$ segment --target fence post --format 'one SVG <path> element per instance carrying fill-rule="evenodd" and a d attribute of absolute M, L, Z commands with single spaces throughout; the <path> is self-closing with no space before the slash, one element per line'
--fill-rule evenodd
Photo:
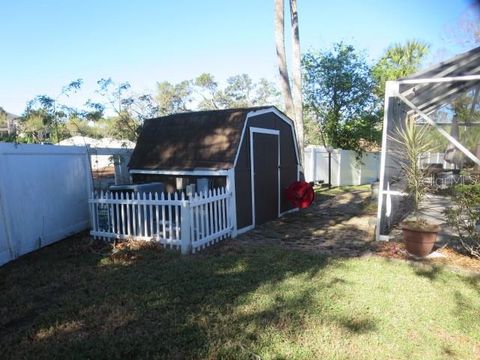
<path fill-rule="evenodd" d="M 182 201 L 181 212 L 181 251 L 182 255 L 190 254 L 191 250 L 191 214 L 190 216 L 191 209 L 189 201 Z"/>
<path fill-rule="evenodd" d="M 312 147 L 311 150 L 311 167 L 312 181 L 316 182 L 317 181 L 316 170 L 316 159 L 317 149 L 316 147 Z"/>
<path fill-rule="evenodd" d="M 238 234 L 237 224 L 236 203 L 236 199 L 235 174 L 234 169 L 230 169 L 228 172 L 226 188 L 226 191 L 230 193 L 230 195 L 227 199 L 227 222 L 231 227 L 232 231 L 231 236 L 232 238 L 236 238 Z"/>

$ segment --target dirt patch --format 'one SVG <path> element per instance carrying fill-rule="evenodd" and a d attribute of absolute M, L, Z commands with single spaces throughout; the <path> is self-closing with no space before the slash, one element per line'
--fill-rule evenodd
<path fill-rule="evenodd" d="M 234 247 L 243 246 L 273 245 L 323 254 L 336 257 L 342 257 L 361 256 L 369 252 L 374 233 L 375 217 L 370 213 L 365 211 L 365 204 L 370 202 L 369 191 L 360 190 L 343 193 L 333 197 L 318 196 L 310 208 L 293 213 L 271 222 L 258 226 L 253 230 L 242 235 L 235 239 L 227 241 L 217 251 L 227 250 L 232 251 Z"/>

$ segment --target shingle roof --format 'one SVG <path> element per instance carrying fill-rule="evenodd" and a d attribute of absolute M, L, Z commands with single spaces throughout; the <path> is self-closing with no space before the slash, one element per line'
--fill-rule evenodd
<path fill-rule="evenodd" d="M 237 150 L 240 144 L 243 127 L 248 113 L 252 111 L 268 108 L 269 107 L 260 107 L 180 113 L 145 121 L 145 122 L 128 166 L 131 169 L 158 170 L 226 169 L 233 167 Z"/>

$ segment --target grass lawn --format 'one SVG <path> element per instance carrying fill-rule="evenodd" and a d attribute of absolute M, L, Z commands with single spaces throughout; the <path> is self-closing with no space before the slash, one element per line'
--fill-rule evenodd
<path fill-rule="evenodd" d="M 221 254 L 214 252 L 185 257 L 164 250 L 140 248 L 123 250 L 113 255 L 107 248 L 93 247 L 87 239 L 74 238 L 44 249 L 0 268 L 0 352 L 2 359 L 17 358 L 52 359 L 81 358 L 158 358 L 181 359 L 185 358 L 288 359 L 429 359 L 449 358 L 470 359 L 480 358 L 480 278 L 448 272 L 440 267 L 419 268 L 406 263 L 377 257 L 334 260 L 315 255 L 269 247 L 236 248 Z"/>

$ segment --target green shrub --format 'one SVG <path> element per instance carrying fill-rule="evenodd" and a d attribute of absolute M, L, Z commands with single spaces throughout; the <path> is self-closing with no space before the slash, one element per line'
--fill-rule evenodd
<path fill-rule="evenodd" d="M 462 245 L 469 254 L 480 259 L 480 229 L 477 228 L 477 224 L 480 219 L 480 184 L 473 185 L 459 185 L 455 187 L 452 196 L 453 206 L 445 210 L 445 214 L 447 218 L 447 223 L 458 232 Z"/>

